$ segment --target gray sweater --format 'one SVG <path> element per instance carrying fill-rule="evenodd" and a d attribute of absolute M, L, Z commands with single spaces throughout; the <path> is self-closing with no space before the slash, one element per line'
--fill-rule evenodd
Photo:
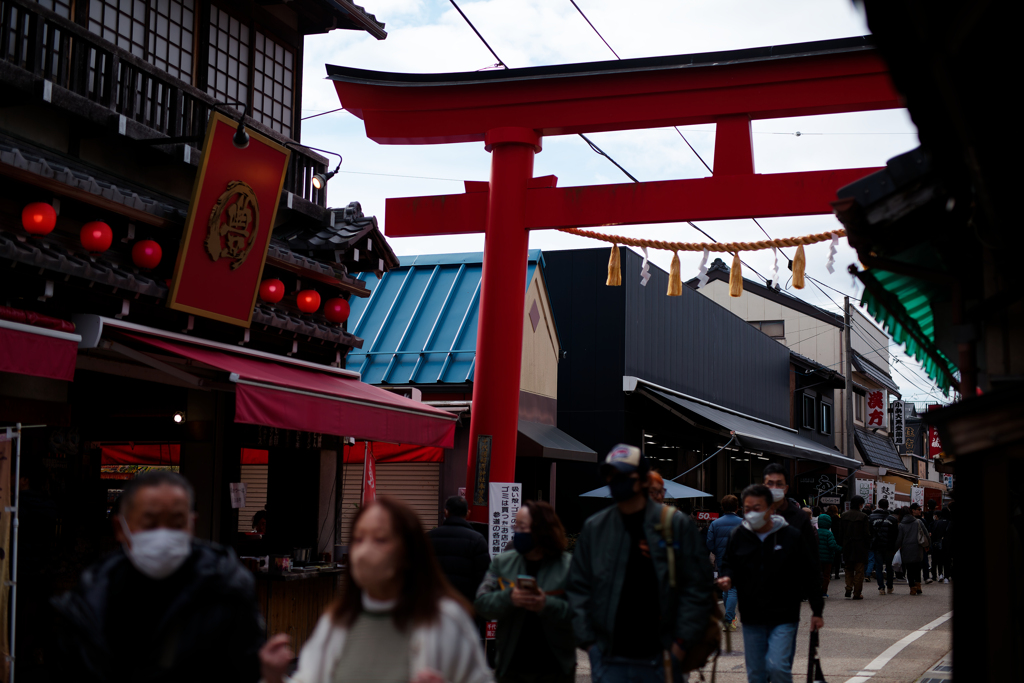
<path fill-rule="evenodd" d="M 901 551 L 901 558 L 904 564 L 922 561 L 923 556 L 922 548 L 918 541 L 918 529 L 923 527 L 923 524 L 911 514 L 906 514 L 901 521 L 898 527 L 895 549 Z"/>

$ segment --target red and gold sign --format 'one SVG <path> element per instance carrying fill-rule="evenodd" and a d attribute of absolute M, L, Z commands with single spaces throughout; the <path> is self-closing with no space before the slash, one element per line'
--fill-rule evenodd
<path fill-rule="evenodd" d="M 243 149 L 236 148 L 232 141 L 238 123 L 215 112 L 209 120 L 202 160 L 193 190 L 188 216 L 179 251 L 168 306 L 174 309 L 246 327 L 250 325 L 290 154 L 288 149 L 249 129 L 249 145 Z"/>

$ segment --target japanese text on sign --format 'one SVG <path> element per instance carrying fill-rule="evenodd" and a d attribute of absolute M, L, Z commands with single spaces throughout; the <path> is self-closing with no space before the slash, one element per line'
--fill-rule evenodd
<path fill-rule="evenodd" d="M 867 406 L 866 425 L 870 428 L 887 428 L 887 392 L 884 390 L 870 390 L 866 395 Z"/>
<path fill-rule="evenodd" d="M 489 487 L 489 551 L 492 558 L 501 553 L 512 538 L 515 516 L 521 504 L 521 483 L 510 483 L 490 482 Z"/>
<path fill-rule="evenodd" d="M 892 437 L 894 445 L 900 446 L 904 445 L 905 439 L 905 417 L 904 413 L 905 409 L 905 403 L 901 400 L 896 400 L 892 402 Z"/>

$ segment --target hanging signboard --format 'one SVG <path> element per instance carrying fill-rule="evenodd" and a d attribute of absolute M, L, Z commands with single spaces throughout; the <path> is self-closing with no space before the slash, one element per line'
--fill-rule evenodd
<path fill-rule="evenodd" d="M 215 111 L 209 119 L 201 163 L 196 176 L 176 263 L 168 304 L 169 308 L 249 328 L 290 156 L 290 150 L 249 129 L 249 144 L 243 150 L 234 146 L 233 139 L 238 123 Z"/>
<path fill-rule="evenodd" d="M 942 455 L 942 447 L 937 428 L 933 426 L 928 426 L 928 446 L 926 454 L 925 452 L 926 457 L 933 459 Z M 939 404 L 931 404 L 927 407 L 929 411 L 936 410 L 944 407 Z"/>
<path fill-rule="evenodd" d="M 521 503 L 521 483 L 510 483 L 490 482 L 489 487 L 489 551 L 492 558 L 502 553 L 512 536 L 515 517 Z"/>
<path fill-rule="evenodd" d="M 925 496 L 924 487 L 914 485 L 911 488 L 911 503 L 916 503 L 923 508 L 925 503 Z"/>
<path fill-rule="evenodd" d="M 904 431 L 905 429 L 905 418 L 904 414 L 905 406 L 905 402 L 901 400 L 896 400 L 892 402 L 892 426 L 891 431 L 893 442 L 896 446 L 903 446 L 905 437 Z"/>
<path fill-rule="evenodd" d="M 883 389 L 869 390 L 866 395 L 867 414 L 865 417 L 866 425 L 869 429 L 882 428 L 886 428 L 888 424 L 887 414 L 888 410 L 887 403 L 887 392 Z"/>
<path fill-rule="evenodd" d="M 904 428 L 904 443 L 901 445 L 897 445 L 897 450 L 900 455 L 915 456 L 913 455 L 921 456 L 925 451 L 922 444 L 921 435 L 926 430 L 920 421 L 912 420 L 906 420 Z"/>
<path fill-rule="evenodd" d="M 950 474 L 943 474 L 943 482 L 946 486 L 948 490 L 952 490 L 954 487 L 954 475 Z"/>
<path fill-rule="evenodd" d="M 895 484 L 886 482 L 878 482 L 878 500 L 885 499 L 889 502 L 889 509 L 894 511 L 896 504 L 896 489 Z"/>
<path fill-rule="evenodd" d="M 372 451 L 369 446 L 369 442 L 364 442 L 364 467 L 361 503 L 363 505 L 375 500 L 376 496 L 376 462 Z"/>
<path fill-rule="evenodd" d="M 875 484 L 875 480 L 865 479 L 856 479 L 856 494 L 862 497 L 866 503 L 874 504 L 875 502 L 874 496 Z"/>

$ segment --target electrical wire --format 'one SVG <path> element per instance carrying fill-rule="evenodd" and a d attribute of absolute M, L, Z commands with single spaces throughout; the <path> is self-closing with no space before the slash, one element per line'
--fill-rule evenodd
<path fill-rule="evenodd" d="M 579 135 L 591 148 L 594 152 L 606 158 L 635 183 L 639 183 L 638 179 L 631 174 L 623 167 L 587 137 L 581 133 Z"/>
<path fill-rule="evenodd" d="M 713 454 L 688 470 L 672 478 L 671 481 L 674 481 L 688 474 L 719 454 L 735 441 L 735 434 L 732 434 L 729 441 Z"/>
<path fill-rule="evenodd" d="M 340 111 L 344 110 L 344 107 L 338 107 L 338 108 L 330 110 L 320 112 L 309 116 L 303 117 L 299 120 L 307 120 L 313 118 Z"/>
<path fill-rule="evenodd" d="M 617 59 L 621 60 L 621 58 L 590 20 L 579 6 L 574 0 L 569 0 L 583 18 L 613 54 Z"/>
<path fill-rule="evenodd" d="M 480 40 L 492 54 L 496 60 L 496 66 L 501 66 L 507 69 L 509 68 L 501 59 L 490 45 L 463 11 L 456 2 L 456 0 L 449 0 L 451 4 L 458 12 Z"/>

